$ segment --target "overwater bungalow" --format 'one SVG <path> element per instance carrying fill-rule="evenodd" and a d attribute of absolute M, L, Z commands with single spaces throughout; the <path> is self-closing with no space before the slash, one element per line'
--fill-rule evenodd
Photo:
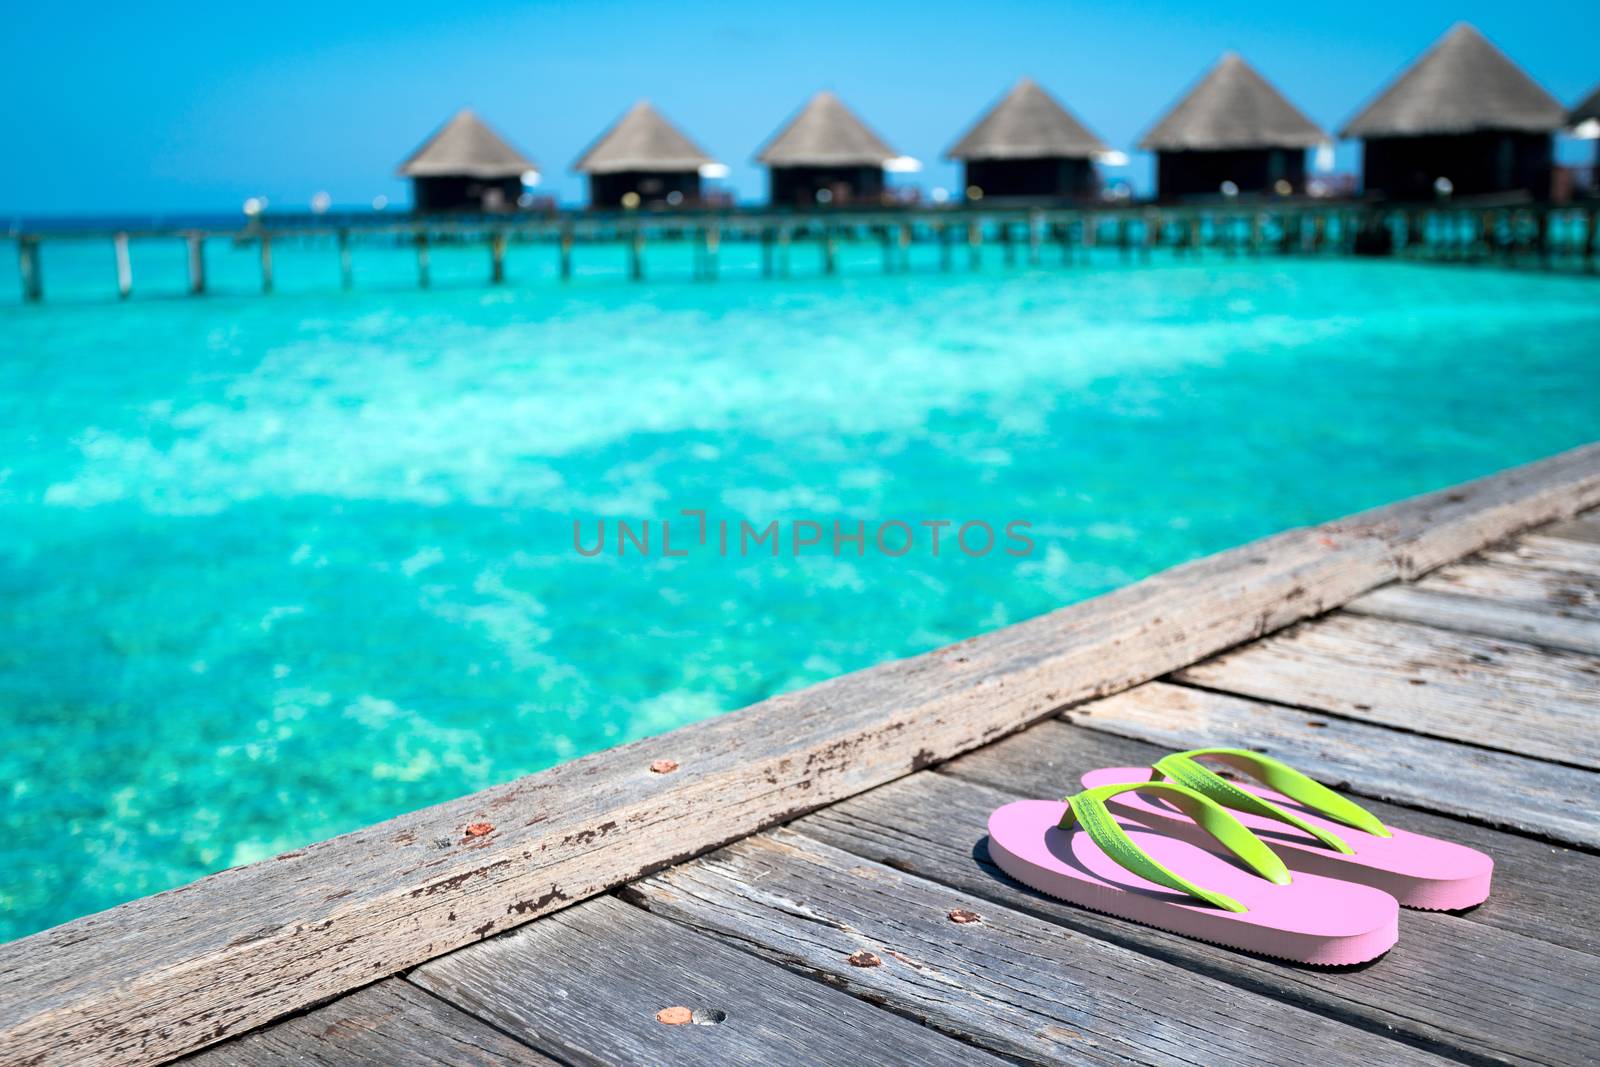
<path fill-rule="evenodd" d="M 883 195 L 885 165 L 899 156 L 831 91 L 818 92 L 758 153 L 756 160 L 770 169 L 770 202 L 776 206 L 807 206 L 819 203 L 877 202 Z"/>
<path fill-rule="evenodd" d="M 1363 183 L 1367 194 L 1400 201 L 1432 200 L 1442 194 L 1467 195 L 1522 193 L 1541 199 L 1549 194 L 1553 157 L 1553 133 L 1567 120 L 1566 108 L 1472 26 L 1459 22 L 1344 126 L 1340 136 L 1363 139 Z"/>
<path fill-rule="evenodd" d="M 1108 147 L 1052 96 L 1030 78 L 1024 77 L 947 151 L 946 158 L 963 162 L 965 188 L 969 199 L 994 198 L 1066 199 L 1093 196 L 1099 185 L 1092 160 Z"/>
<path fill-rule="evenodd" d="M 1305 191 L 1305 150 L 1329 141 L 1329 136 L 1236 54 L 1229 52 L 1145 134 L 1138 147 L 1157 153 L 1157 192 L 1165 200 L 1218 195 L 1222 193 L 1286 195 Z"/>
<path fill-rule="evenodd" d="M 1593 140 L 1596 146 L 1595 163 L 1600 168 L 1600 85 L 1598 85 L 1572 109 L 1567 118 L 1567 123 L 1575 136 L 1585 137 Z M 1591 184 L 1600 185 L 1600 175 Z"/>
<path fill-rule="evenodd" d="M 419 213 L 507 211 L 515 207 L 526 175 L 538 173 L 536 166 L 470 110 L 463 108 L 401 164 L 397 173 L 412 180 L 414 210 Z"/>
<path fill-rule="evenodd" d="M 590 146 L 574 166 L 575 171 L 588 175 L 591 207 L 606 208 L 625 206 L 676 205 L 700 201 L 702 169 L 717 165 L 715 161 L 647 101 L 640 100 Z"/>

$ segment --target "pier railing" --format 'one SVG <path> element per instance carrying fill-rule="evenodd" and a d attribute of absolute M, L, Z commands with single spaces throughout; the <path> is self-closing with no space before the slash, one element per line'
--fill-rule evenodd
<path fill-rule="evenodd" d="M 257 249 L 261 292 L 274 291 L 273 247 L 296 242 L 334 245 L 342 287 L 355 286 L 352 247 L 358 243 L 408 247 L 414 253 L 418 286 L 429 286 L 431 248 L 481 245 L 489 284 L 506 283 L 506 251 L 510 244 L 547 246 L 556 262 L 559 279 L 571 280 L 578 250 L 599 244 L 625 248 L 627 277 L 639 282 L 647 277 L 647 250 L 652 241 L 687 242 L 693 249 L 693 278 L 717 279 L 721 249 L 730 242 L 759 245 L 761 276 L 782 277 L 793 272 L 797 246 L 809 246 L 817 272 L 839 274 L 841 244 L 877 243 L 885 274 L 910 270 L 912 246 L 936 246 L 939 271 L 974 270 L 997 251 L 1007 266 L 1073 262 L 1110 247 L 1129 259 L 1149 258 L 1158 248 L 1192 258 L 1207 254 L 1371 254 L 1468 263 L 1482 262 L 1594 271 L 1600 246 L 1600 201 L 1568 206 L 1538 204 L 1405 206 L 1309 200 L 1195 205 L 1130 204 L 1072 208 L 959 205 L 816 211 L 755 211 L 422 217 L 366 222 L 349 219 L 255 219 L 242 226 L 37 230 L 16 232 L 23 299 L 40 302 L 46 292 L 42 246 L 47 242 L 111 242 L 118 296 L 131 297 L 135 286 L 130 241 L 181 241 L 187 250 L 187 292 L 198 297 L 208 291 L 206 248 L 212 241 Z"/>

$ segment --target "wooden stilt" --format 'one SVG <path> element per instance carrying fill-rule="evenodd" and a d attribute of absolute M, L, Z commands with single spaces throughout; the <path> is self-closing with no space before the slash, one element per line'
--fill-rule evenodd
<path fill-rule="evenodd" d="M 1003 264 L 1008 268 L 1014 267 L 1016 263 L 1016 254 L 1013 227 L 1010 219 L 1001 221 L 999 233 L 1003 251 Z"/>
<path fill-rule="evenodd" d="M 1131 260 L 1132 254 L 1130 224 L 1127 215 L 1117 217 L 1115 221 L 1117 243 L 1121 260 L 1126 263 Z"/>
<path fill-rule="evenodd" d="M 644 235 L 641 227 L 635 225 L 630 231 L 628 240 L 629 254 L 629 275 L 631 281 L 643 281 L 645 276 L 644 257 Z"/>
<path fill-rule="evenodd" d="M 879 228 L 880 247 L 882 262 L 882 270 L 885 275 L 894 273 L 894 256 L 893 239 L 889 226 Z"/>
<path fill-rule="evenodd" d="M 497 230 L 491 235 L 489 243 L 491 264 L 490 277 L 491 284 L 503 284 L 505 277 L 505 258 L 507 242 L 507 238 L 504 231 Z"/>
<path fill-rule="evenodd" d="M 415 239 L 419 286 L 424 289 L 429 288 L 431 283 L 428 235 L 424 232 L 418 232 Z"/>
<path fill-rule="evenodd" d="M 778 234 L 778 268 L 782 276 L 786 278 L 791 275 L 791 261 L 792 231 L 788 225 L 780 227 Z"/>
<path fill-rule="evenodd" d="M 188 257 L 189 294 L 193 296 L 203 295 L 206 290 L 206 277 L 203 236 L 197 233 L 191 233 L 186 237 Z"/>
<path fill-rule="evenodd" d="M 131 296 L 133 279 L 128 234 L 119 232 L 114 238 L 114 248 L 119 298 L 126 300 Z"/>
<path fill-rule="evenodd" d="M 259 239 L 259 251 L 261 271 L 261 285 L 263 294 L 270 294 L 274 288 L 271 236 L 263 232 Z"/>
<path fill-rule="evenodd" d="M 912 229 L 910 223 L 901 223 L 898 229 L 898 254 L 899 258 L 898 269 L 902 272 L 910 272 L 910 254 L 909 250 L 912 242 Z"/>
<path fill-rule="evenodd" d="M 1030 267 L 1039 267 L 1041 263 L 1041 250 L 1043 219 L 1043 213 L 1036 210 L 1030 213 L 1028 221 L 1028 260 Z"/>
<path fill-rule="evenodd" d="M 1058 223 L 1056 227 L 1056 237 L 1059 244 L 1061 265 L 1070 266 L 1073 261 L 1073 252 L 1072 235 L 1073 223 L 1069 220 Z"/>
<path fill-rule="evenodd" d="M 837 273 L 837 254 L 835 233 L 831 226 L 824 225 L 821 240 L 823 256 L 823 270 L 825 275 L 833 275 Z"/>
<path fill-rule="evenodd" d="M 1099 217 L 1092 213 L 1087 213 L 1082 217 L 1080 237 L 1086 263 L 1092 262 L 1092 257 L 1091 253 L 1097 242 L 1098 236 Z"/>
<path fill-rule="evenodd" d="M 340 270 L 341 288 L 346 291 L 353 289 L 353 263 L 348 230 L 341 228 L 337 234 L 337 244 Z"/>
<path fill-rule="evenodd" d="M 940 271 L 949 272 L 953 270 L 953 247 L 951 239 L 950 227 L 945 222 L 941 222 L 936 225 L 936 232 L 940 253 Z"/>
<path fill-rule="evenodd" d="M 1189 218 L 1188 229 L 1188 250 L 1190 255 L 1196 258 L 1200 258 L 1203 235 L 1202 221 L 1197 213 Z"/>
<path fill-rule="evenodd" d="M 1147 211 L 1143 218 L 1142 260 L 1147 263 L 1152 259 L 1154 249 L 1160 242 L 1162 231 L 1162 221 L 1159 211 Z"/>
<path fill-rule="evenodd" d="M 1252 214 L 1249 222 L 1250 228 L 1250 251 L 1252 255 L 1258 255 L 1262 252 L 1264 240 L 1264 228 L 1265 218 L 1263 214 L 1257 212 Z"/>
<path fill-rule="evenodd" d="M 27 302 L 34 304 L 43 300 L 42 264 L 39 249 L 39 240 L 31 237 L 22 237 L 18 242 L 20 275 L 23 299 Z"/>
<path fill-rule="evenodd" d="M 560 260 L 560 276 L 563 281 L 570 281 L 573 275 L 573 255 L 574 233 L 572 228 L 569 226 L 562 229 L 559 240 Z"/>
<path fill-rule="evenodd" d="M 981 270 L 982 264 L 982 252 L 983 228 L 980 220 L 973 220 L 968 222 L 967 234 L 969 269 L 973 271 Z"/>
<path fill-rule="evenodd" d="M 719 271 L 719 254 L 721 234 L 719 225 L 713 221 L 703 231 L 705 256 L 703 266 L 705 279 L 709 281 L 716 281 Z"/>
<path fill-rule="evenodd" d="M 774 275 L 774 253 L 775 235 L 773 229 L 765 226 L 761 231 L 761 271 L 762 277 L 771 279 Z"/>

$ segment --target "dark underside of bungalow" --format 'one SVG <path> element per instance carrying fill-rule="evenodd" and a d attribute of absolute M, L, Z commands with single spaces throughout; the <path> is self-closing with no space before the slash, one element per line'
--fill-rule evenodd
<path fill-rule="evenodd" d="M 879 165 L 841 165 L 837 166 L 775 166 L 770 169 L 770 201 L 775 207 L 810 206 L 819 202 L 818 193 L 826 190 L 830 195 L 823 200 L 835 204 L 858 202 L 879 202 L 884 189 L 883 171 Z"/>
<path fill-rule="evenodd" d="M 1366 139 L 1363 146 L 1363 181 L 1365 192 L 1400 201 L 1434 200 L 1437 195 L 1435 184 L 1440 177 L 1449 180 L 1454 197 L 1523 191 L 1540 200 L 1549 194 L 1553 157 L 1552 137 L 1547 133 L 1512 131 L 1478 131 L 1473 133 Z"/>
<path fill-rule="evenodd" d="M 1272 192 L 1278 181 L 1288 181 L 1292 193 L 1303 193 L 1305 184 L 1305 150 L 1300 148 L 1254 148 L 1250 149 L 1163 151 L 1158 153 L 1157 189 L 1161 199 L 1170 199 L 1219 195 L 1224 182 L 1231 182 L 1244 194 Z"/>
<path fill-rule="evenodd" d="M 491 212 L 509 210 L 515 207 L 522 188 L 520 176 L 493 178 L 451 175 L 412 178 L 414 211 L 427 214 L 451 212 Z"/>
<path fill-rule="evenodd" d="M 642 205 L 669 203 L 673 193 L 679 194 L 679 203 L 693 203 L 699 200 L 701 193 L 701 179 L 697 170 L 682 171 L 627 171 L 591 174 L 589 178 L 591 207 L 608 208 L 621 206 L 623 198 L 629 193 L 637 194 Z"/>
<path fill-rule="evenodd" d="M 965 162 L 964 184 L 969 190 L 976 188 L 987 198 L 1019 197 L 1073 199 L 1092 197 L 1098 192 L 1098 181 L 1091 161 L 1085 158 L 1047 157 L 1027 159 L 972 160 Z"/>

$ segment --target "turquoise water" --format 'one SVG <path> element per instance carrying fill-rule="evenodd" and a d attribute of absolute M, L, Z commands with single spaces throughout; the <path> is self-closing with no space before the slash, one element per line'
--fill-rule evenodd
<path fill-rule="evenodd" d="M 802 277 L 758 282 L 753 252 L 728 248 L 720 284 L 689 284 L 686 255 L 652 249 L 652 284 L 621 282 L 622 253 L 580 249 L 584 277 L 568 288 L 540 281 L 550 250 L 513 249 L 511 287 L 482 288 L 482 250 L 436 251 L 433 290 L 417 293 L 403 254 L 364 252 L 355 293 L 339 294 L 329 249 L 280 250 L 278 295 L 181 299 L 182 249 L 150 248 L 135 301 L 108 301 L 110 251 L 46 248 L 48 302 L 18 306 L 11 250 L 0 289 L 0 433 L 0 938 L 10 937 L 885 659 L 914 653 L 1108 590 L 1185 559 L 1545 455 L 1600 435 L 1600 286 L 1594 279 L 1400 264 L 1233 259 L 966 273 L 879 276 L 874 247 L 851 250 L 841 279 Z M 669 519 L 687 507 L 732 520 L 1031 522 L 1031 555 L 940 553 L 749 556 L 582 556 L 573 549 L 573 521 Z M 251 290 L 253 258 L 218 249 L 212 278 L 223 293 Z"/>

